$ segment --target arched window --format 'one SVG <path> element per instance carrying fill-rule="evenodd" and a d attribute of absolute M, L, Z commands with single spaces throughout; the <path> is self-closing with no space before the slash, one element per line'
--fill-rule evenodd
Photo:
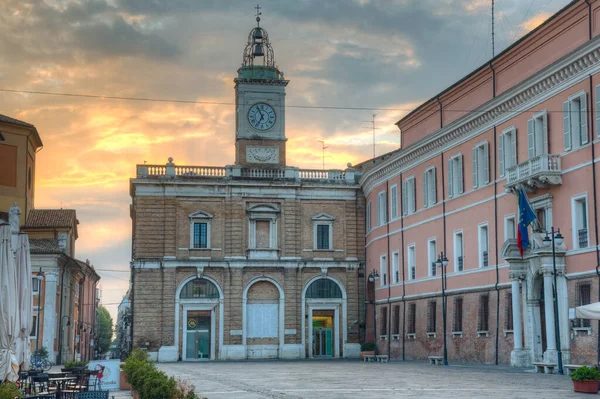
<path fill-rule="evenodd" d="M 180 295 L 180 299 L 219 299 L 219 292 L 216 286 L 211 282 L 205 279 L 198 278 L 188 282 L 182 289 Z"/>
<path fill-rule="evenodd" d="M 315 281 L 308 287 L 306 294 L 306 298 L 313 299 L 336 298 L 342 298 L 342 293 L 340 287 L 333 281 L 329 279 L 323 278 Z"/>

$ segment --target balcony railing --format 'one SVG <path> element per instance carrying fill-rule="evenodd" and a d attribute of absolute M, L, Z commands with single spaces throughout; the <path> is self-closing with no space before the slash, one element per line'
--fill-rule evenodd
<path fill-rule="evenodd" d="M 432 262 L 431 265 L 431 274 L 432 276 L 436 276 L 437 268 L 437 266 L 436 262 Z"/>
<path fill-rule="evenodd" d="M 482 255 L 483 267 L 485 267 L 489 266 L 489 255 L 488 251 L 483 251 Z"/>
<path fill-rule="evenodd" d="M 463 257 L 462 255 L 457 257 L 458 271 L 463 271 L 464 269 L 463 261 Z"/>
<path fill-rule="evenodd" d="M 327 170 L 301 169 L 293 167 L 271 168 L 249 168 L 236 165 L 232 165 L 224 167 L 202 166 L 177 166 L 171 160 L 165 165 L 137 165 L 137 171 L 136 175 L 138 179 L 153 178 L 212 179 L 280 179 L 300 181 L 320 181 L 334 183 L 340 183 L 355 184 L 359 176 L 353 169 L 341 170 Z"/>
<path fill-rule="evenodd" d="M 517 165 L 512 166 L 507 169 L 507 182 L 506 187 L 509 189 L 518 184 L 525 184 L 532 188 L 544 187 L 562 183 L 561 170 L 561 161 L 559 155 L 543 154 L 527 160 Z"/>
<path fill-rule="evenodd" d="M 588 247 L 588 232 L 587 228 L 583 228 L 585 229 L 579 229 L 578 232 L 578 240 L 579 248 L 584 248 Z"/>

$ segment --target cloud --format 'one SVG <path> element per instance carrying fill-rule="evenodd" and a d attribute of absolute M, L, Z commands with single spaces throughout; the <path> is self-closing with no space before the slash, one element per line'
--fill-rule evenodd
<path fill-rule="evenodd" d="M 540 25 L 545 21 L 551 16 L 551 13 L 547 12 L 541 12 L 523 22 L 520 26 L 527 32 L 531 31 Z"/>

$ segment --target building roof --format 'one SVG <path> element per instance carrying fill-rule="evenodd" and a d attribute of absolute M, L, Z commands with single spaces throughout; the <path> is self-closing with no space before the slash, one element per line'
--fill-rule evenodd
<path fill-rule="evenodd" d="M 29 123 L 22 121 L 16 119 L 5 115 L 0 114 L 0 123 L 6 123 L 35 129 L 35 126 Z"/>
<path fill-rule="evenodd" d="M 52 253 L 59 254 L 64 252 L 64 249 L 59 247 L 58 239 L 50 238 L 29 238 L 30 250 L 31 254 L 43 254 Z"/>
<path fill-rule="evenodd" d="M 32 209 L 29 213 L 24 228 L 70 228 L 77 224 L 76 213 L 75 209 Z"/>

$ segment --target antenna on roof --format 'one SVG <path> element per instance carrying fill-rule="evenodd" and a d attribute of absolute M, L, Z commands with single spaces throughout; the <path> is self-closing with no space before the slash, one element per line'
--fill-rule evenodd
<path fill-rule="evenodd" d="M 325 149 L 329 148 L 329 146 L 325 146 L 325 141 L 323 140 L 316 140 L 321 143 L 322 143 L 322 160 L 323 170 L 325 170 Z"/>
<path fill-rule="evenodd" d="M 370 123 L 370 126 L 363 126 L 363 128 L 369 128 L 372 130 L 373 142 L 373 158 L 377 157 L 376 156 L 376 130 L 377 130 L 381 129 L 376 127 L 376 113 L 372 113 L 372 120 L 368 121 L 363 121 Z"/>

